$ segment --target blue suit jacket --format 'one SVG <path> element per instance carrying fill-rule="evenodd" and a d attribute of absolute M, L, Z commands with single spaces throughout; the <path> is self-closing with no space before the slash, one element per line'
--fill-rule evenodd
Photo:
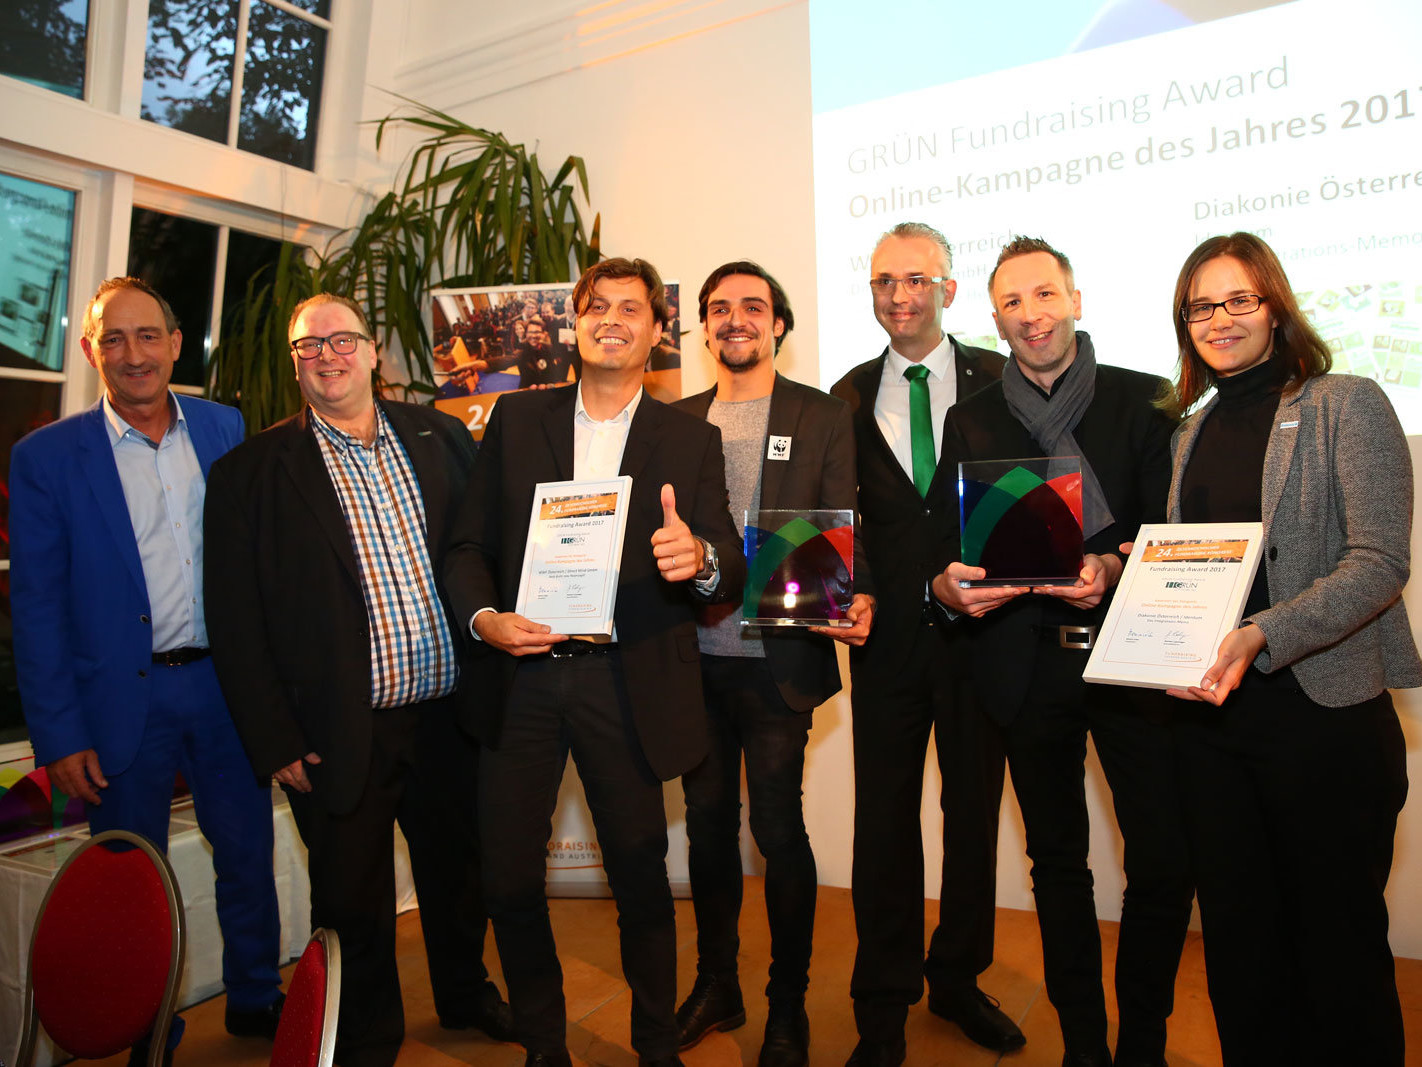
<path fill-rule="evenodd" d="M 36 430 L 14 445 L 10 473 L 11 596 L 15 655 L 21 701 L 38 765 L 89 748 L 95 748 L 105 775 L 121 773 L 132 763 L 144 730 L 149 703 L 152 642 L 149 600 L 136 541 L 100 404 Z M 243 419 L 236 409 L 185 396 L 180 402 L 204 478 L 213 462 L 244 439 Z"/>

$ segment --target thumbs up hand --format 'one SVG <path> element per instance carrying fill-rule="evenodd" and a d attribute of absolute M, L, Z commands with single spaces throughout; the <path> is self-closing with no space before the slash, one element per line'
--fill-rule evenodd
<path fill-rule="evenodd" d="M 663 511 L 663 524 L 651 537 L 653 553 L 662 577 L 669 582 L 680 582 L 694 577 L 704 566 L 704 551 L 701 541 L 694 536 L 685 522 L 677 513 L 674 487 L 665 483 L 661 489 L 661 503 Z"/>

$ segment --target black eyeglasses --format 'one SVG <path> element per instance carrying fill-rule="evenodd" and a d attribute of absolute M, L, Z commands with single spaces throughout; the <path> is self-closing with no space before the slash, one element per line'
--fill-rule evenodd
<path fill-rule="evenodd" d="M 305 337 L 292 341 L 290 347 L 300 359 L 307 360 L 318 358 L 326 345 L 330 346 L 332 352 L 338 355 L 348 356 L 354 353 L 360 341 L 368 341 L 372 339 L 357 332 L 339 332 L 325 337 Z"/>
<path fill-rule="evenodd" d="M 913 275 L 900 278 L 886 275 L 872 278 L 868 281 L 872 289 L 883 294 L 888 294 L 893 292 L 897 286 L 903 285 L 907 292 L 914 294 L 920 293 L 930 286 L 947 280 L 945 276 L 935 276 Z"/>
<path fill-rule="evenodd" d="M 1206 321 L 1212 318 L 1216 310 L 1222 308 L 1231 316 L 1250 314 L 1258 310 L 1264 299 L 1257 294 L 1243 293 L 1229 298 L 1223 301 L 1215 302 L 1202 301 L 1186 304 L 1179 310 L 1183 320 L 1188 323 L 1196 323 Z"/>

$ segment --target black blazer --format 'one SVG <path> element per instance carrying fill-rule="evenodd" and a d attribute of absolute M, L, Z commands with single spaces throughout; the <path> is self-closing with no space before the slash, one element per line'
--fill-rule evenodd
<path fill-rule="evenodd" d="M 864 647 L 850 649 L 852 671 L 871 680 L 894 675 L 910 650 L 912 635 L 922 615 L 927 583 L 947 566 L 957 537 L 956 466 L 940 461 L 927 497 L 922 497 L 894 455 L 875 419 L 874 408 L 888 348 L 880 356 L 851 370 L 832 388 L 832 394 L 850 403 L 856 442 L 859 511 L 871 585 L 857 590 L 875 595 L 878 601 L 873 631 Z M 993 351 L 962 345 L 950 337 L 959 403 L 1000 378 L 1005 358 Z"/>
<path fill-rule="evenodd" d="M 323 762 L 307 767 L 315 797 L 336 814 L 353 809 L 365 784 L 370 756 L 372 710 L 368 614 L 351 535 L 314 435 L 308 408 L 235 448 L 211 468 L 205 508 L 205 589 L 207 622 L 215 666 L 236 725 L 256 773 L 267 776 L 314 750 Z M 467 429 L 456 419 L 425 406 L 385 401 L 379 402 L 411 460 L 424 503 L 428 549 L 437 589 L 449 537 L 452 506 L 463 494 L 475 451 Z M 440 591 L 458 651 L 464 648 L 446 596 Z M 470 726 L 468 702 L 461 697 L 460 720 Z M 461 670 L 461 693 L 469 692 L 465 670 Z"/>
<path fill-rule="evenodd" d="M 767 435 L 790 438 L 791 446 L 788 460 L 762 459 L 760 501 L 763 509 L 856 509 L 856 489 L 854 437 L 850 410 L 844 401 L 776 374 L 771 397 Z M 837 693 L 842 686 L 834 644 L 829 638 L 789 629 L 767 634 L 763 642 L 770 671 L 786 704 L 796 711 L 811 711 Z M 716 387 L 672 405 L 705 420 L 716 391 Z M 866 579 L 860 543 L 856 538 L 856 590 Z"/>
<path fill-rule="evenodd" d="M 1175 423 L 1151 403 L 1164 383 L 1159 377 L 1098 363 L 1095 396 L 1073 431 L 1077 444 L 1094 469 L 1115 520 L 1113 524 L 1085 542 L 1084 550 L 1090 554 L 1118 553 L 1119 543 L 1133 540 L 1141 523 L 1164 522 L 1171 469 L 1170 443 Z M 979 619 L 964 617 L 951 624 L 972 637 L 974 676 L 983 708 L 1000 724 L 1010 723 L 1021 707 L 1042 642 L 1037 626 L 1099 625 L 1110 603 L 1109 593 L 1095 609 L 1082 610 L 1047 596 L 1027 594 Z M 1023 426 L 1010 414 L 999 382 L 951 409 L 946 421 L 941 465 L 967 460 L 1007 459 L 1045 455 Z M 956 489 L 950 483 L 936 484 L 930 495 L 936 508 L 956 507 Z M 958 529 L 954 527 L 951 559 L 958 559 Z M 1074 650 L 1066 654 L 1079 657 L 1084 670 L 1085 654 Z"/>
<path fill-rule="evenodd" d="M 675 584 L 662 580 L 650 547 L 650 536 L 662 525 L 661 486 L 669 482 L 675 489 L 678 512 L 694 532 L 712 544 L 719 555 L 721 577 L 712 599 L 725 600 L 740 596 L 746 568 L 730 518 L 719 430 L 644 394 L 631 422 L 619 473 L 634 478 L 615 611 L 615 624 L 632 717 L 644 755 L 656 776 L 667 781 L 695 767 L 705 755 L 708 736 L 701 685 L 694 604 L 699 598 L 691 581 Z M 576 386 L 510 394 L 500 399 L 488 424 L 445 563 L 445 578 L 461 633 L 467 637 L 469 621 L 479 609 L 511 610 L 516 600 L 535 483 L 574 477 L 574 415 Z M 480 703 L 476 720 L 479 739 L 496 747 L 506 709 L 506 693 L 520 659 L 479 644 L 484 654 L 501 662 L 504 692 Z"/>

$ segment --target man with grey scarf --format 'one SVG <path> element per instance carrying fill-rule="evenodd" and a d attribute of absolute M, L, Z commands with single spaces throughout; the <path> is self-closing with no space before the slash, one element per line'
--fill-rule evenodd
<path fill-rule="evenodd" d="M 1074 586 L 962 587 L 962 581 L 987 577 L 982 569 L 953 562 L 931 586 L 972 643 L 974 680 L 983 710 L 1000 726 L 1025 829 L 1042 940 L 1047 993 L 1059 1015 L 1065 1050 L 1064 1067 L 1111 1067 L 1092 876 L 1087 862 L 1089 831 L 1084 782 L 1086 735 L 1090 731 L 1109 785 L 1122 835 L 1126 878 L 1115 979 L 1120 1018 L 1115 1067 L 1156 1067 L 1165 1064 L 1166 1020 L 1172 1009 L 1174 981 L 1191 910 L 1192 889 L 1178 814 L 1163 694 L 1154 691 L 1084 684 L 1080 675 L 1124 563 L 1118 546 L 1133 539 L 1141 523 L 1163 521 L 1170 471 L 1171 420 L 1152 403 L 1165 383 L 1157 377 L 1097 363 L 1091 338 L 1075 328 L 1083 309 L 1069 260 L 1041 239 L 1018 237 L 1003 249 L 988 283 L 997 329 L 1013 353 L 1000 381 L 954 407 L 947 415 L 941 463 L 1076 455 L 1081 461 L 1084 559 Z"/>

